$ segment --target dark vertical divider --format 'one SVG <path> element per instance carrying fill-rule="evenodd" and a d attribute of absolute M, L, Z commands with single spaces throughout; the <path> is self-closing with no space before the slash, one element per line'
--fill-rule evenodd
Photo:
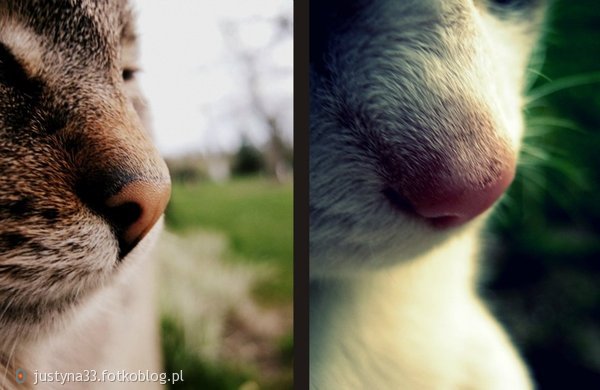
<path fill-rule="evenodd" d="M 308 94 L 309 78 L 308 63 L 309 52 L 308 48 L 309 34 L 308 0 L 296 0 L 294 6 L 294 385 L 295 389 L 308 389 L 309 377 L 308 369 L 309 361 L 309 330 L 308 253 L 308 227 L 309 223 L 308 188 L 309 184 L 308 165 L 309 99 Z"/>

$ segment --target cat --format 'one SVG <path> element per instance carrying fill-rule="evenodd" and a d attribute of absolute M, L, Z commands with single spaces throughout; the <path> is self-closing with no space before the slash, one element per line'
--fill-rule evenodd
<path fill-rule="evenodd" d="M 170 195 L 170 180 L 167 168 L 152 143 L 144 100 L 137 85 L 137 41 L 132 11 L 128 2 L 115 0 L 99 2 L 88 0 L 65 1 L 3 0 L 0 4 L 0 388 L 31 388 L 37 372 L 85 372 L 96 383 L 68 383 L 73 387 L 107 387 L 101 381 L 119 370 L 159 372 L 161 368 L 153 293 L 151 249 L 162 227 L 162 215 Z M 159 383 L 110 383 L 115 386 L 148 388 Z M 45 383 L 46 387 L 61 388 L 60 383 Z"/>

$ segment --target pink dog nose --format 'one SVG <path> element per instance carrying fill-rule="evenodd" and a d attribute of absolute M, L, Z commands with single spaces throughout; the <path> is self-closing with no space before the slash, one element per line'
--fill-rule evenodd
<path fill-rule="evenodd" d="M 453 156 L 443 155 L 439 158 L 431 159 L 424 159 L 411 167 L 413 169 L 404 168 L 398 176 L 402 178 L 400 182 L 385 190 L 384 193 L 392 203 L 402 211 L 421 217 L 436 228 L 446 228 L 461 225 L 471 220 L 484 212 L 496 202 L 512 182 L 515 173 L 516 157 L 505 148 L 497 151 L 496 156 L 488 159 L 452 159 Z M 487 161 L 482 163 L 476 163 L 476 161 Z"/>
<path fill-rule="evenodd" d="M 485 183 L 480 184 L 466 183 L 458 183 L 439 180 L 428 185 L 429 191 L 421 193 L 417 197 L 413 194 L 409 200 L 416 213 L 430 221 L 435 227 L 442 228 L 457 226 L 467 222 L 478 216 L 492 206 L 500 197 L 509 186 L 513 179 L 515 170 L 514 165 L 503 169 Z"/>

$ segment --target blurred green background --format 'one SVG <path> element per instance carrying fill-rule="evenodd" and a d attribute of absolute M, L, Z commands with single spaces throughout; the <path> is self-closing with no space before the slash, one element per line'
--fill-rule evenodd
<path fill-rule="evenodd" d="M 486 296 L 520 348 L 540 389 L 600 389 L 600 71 L 600 3 L 595 0 L 564 1 L 553 2 L 545 38 L 545 63 L 529 93 L 531 98 L 527 111 L 528 127 L 517 177 L 509 192 L 497 208 L 487 236 L 489 266 L 484 270 L 486 279 L 482 293 Z"/>
<path fill-rule="evenodd" d="M 236 155 L 231 156 L 231 177 L 216 181 L 209 178 L 202 158 L 168 161 L 173 181 L 172 197 L 166 213 L 166 233 L 160 246 L 162 318 L 162 342 L 166 373 L 183 371 L 184 381 L 170 386 L 174 389 L 291 389 L 293 380 L 292 296 L 293 284 L 293 205 L 291 169 L 283 178 L 270 175 L 261 162 L 263 157 L 260 151 L 243 144 Z"/>

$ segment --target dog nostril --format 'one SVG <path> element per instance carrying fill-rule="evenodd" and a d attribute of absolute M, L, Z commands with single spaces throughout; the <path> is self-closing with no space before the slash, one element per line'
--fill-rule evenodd
<path fill-rule="evenodd" d="M 105 201 L 105 216 L 113 226 L 117 234 L 121 250 L 121 257 L 124 257 L 150 230 L 155 224 L 163 213 L 170 197 L 170 183 L 159 183 L 140 181 L 133 181 L 124 186 L 117 194 L 110 197 Z"/>

